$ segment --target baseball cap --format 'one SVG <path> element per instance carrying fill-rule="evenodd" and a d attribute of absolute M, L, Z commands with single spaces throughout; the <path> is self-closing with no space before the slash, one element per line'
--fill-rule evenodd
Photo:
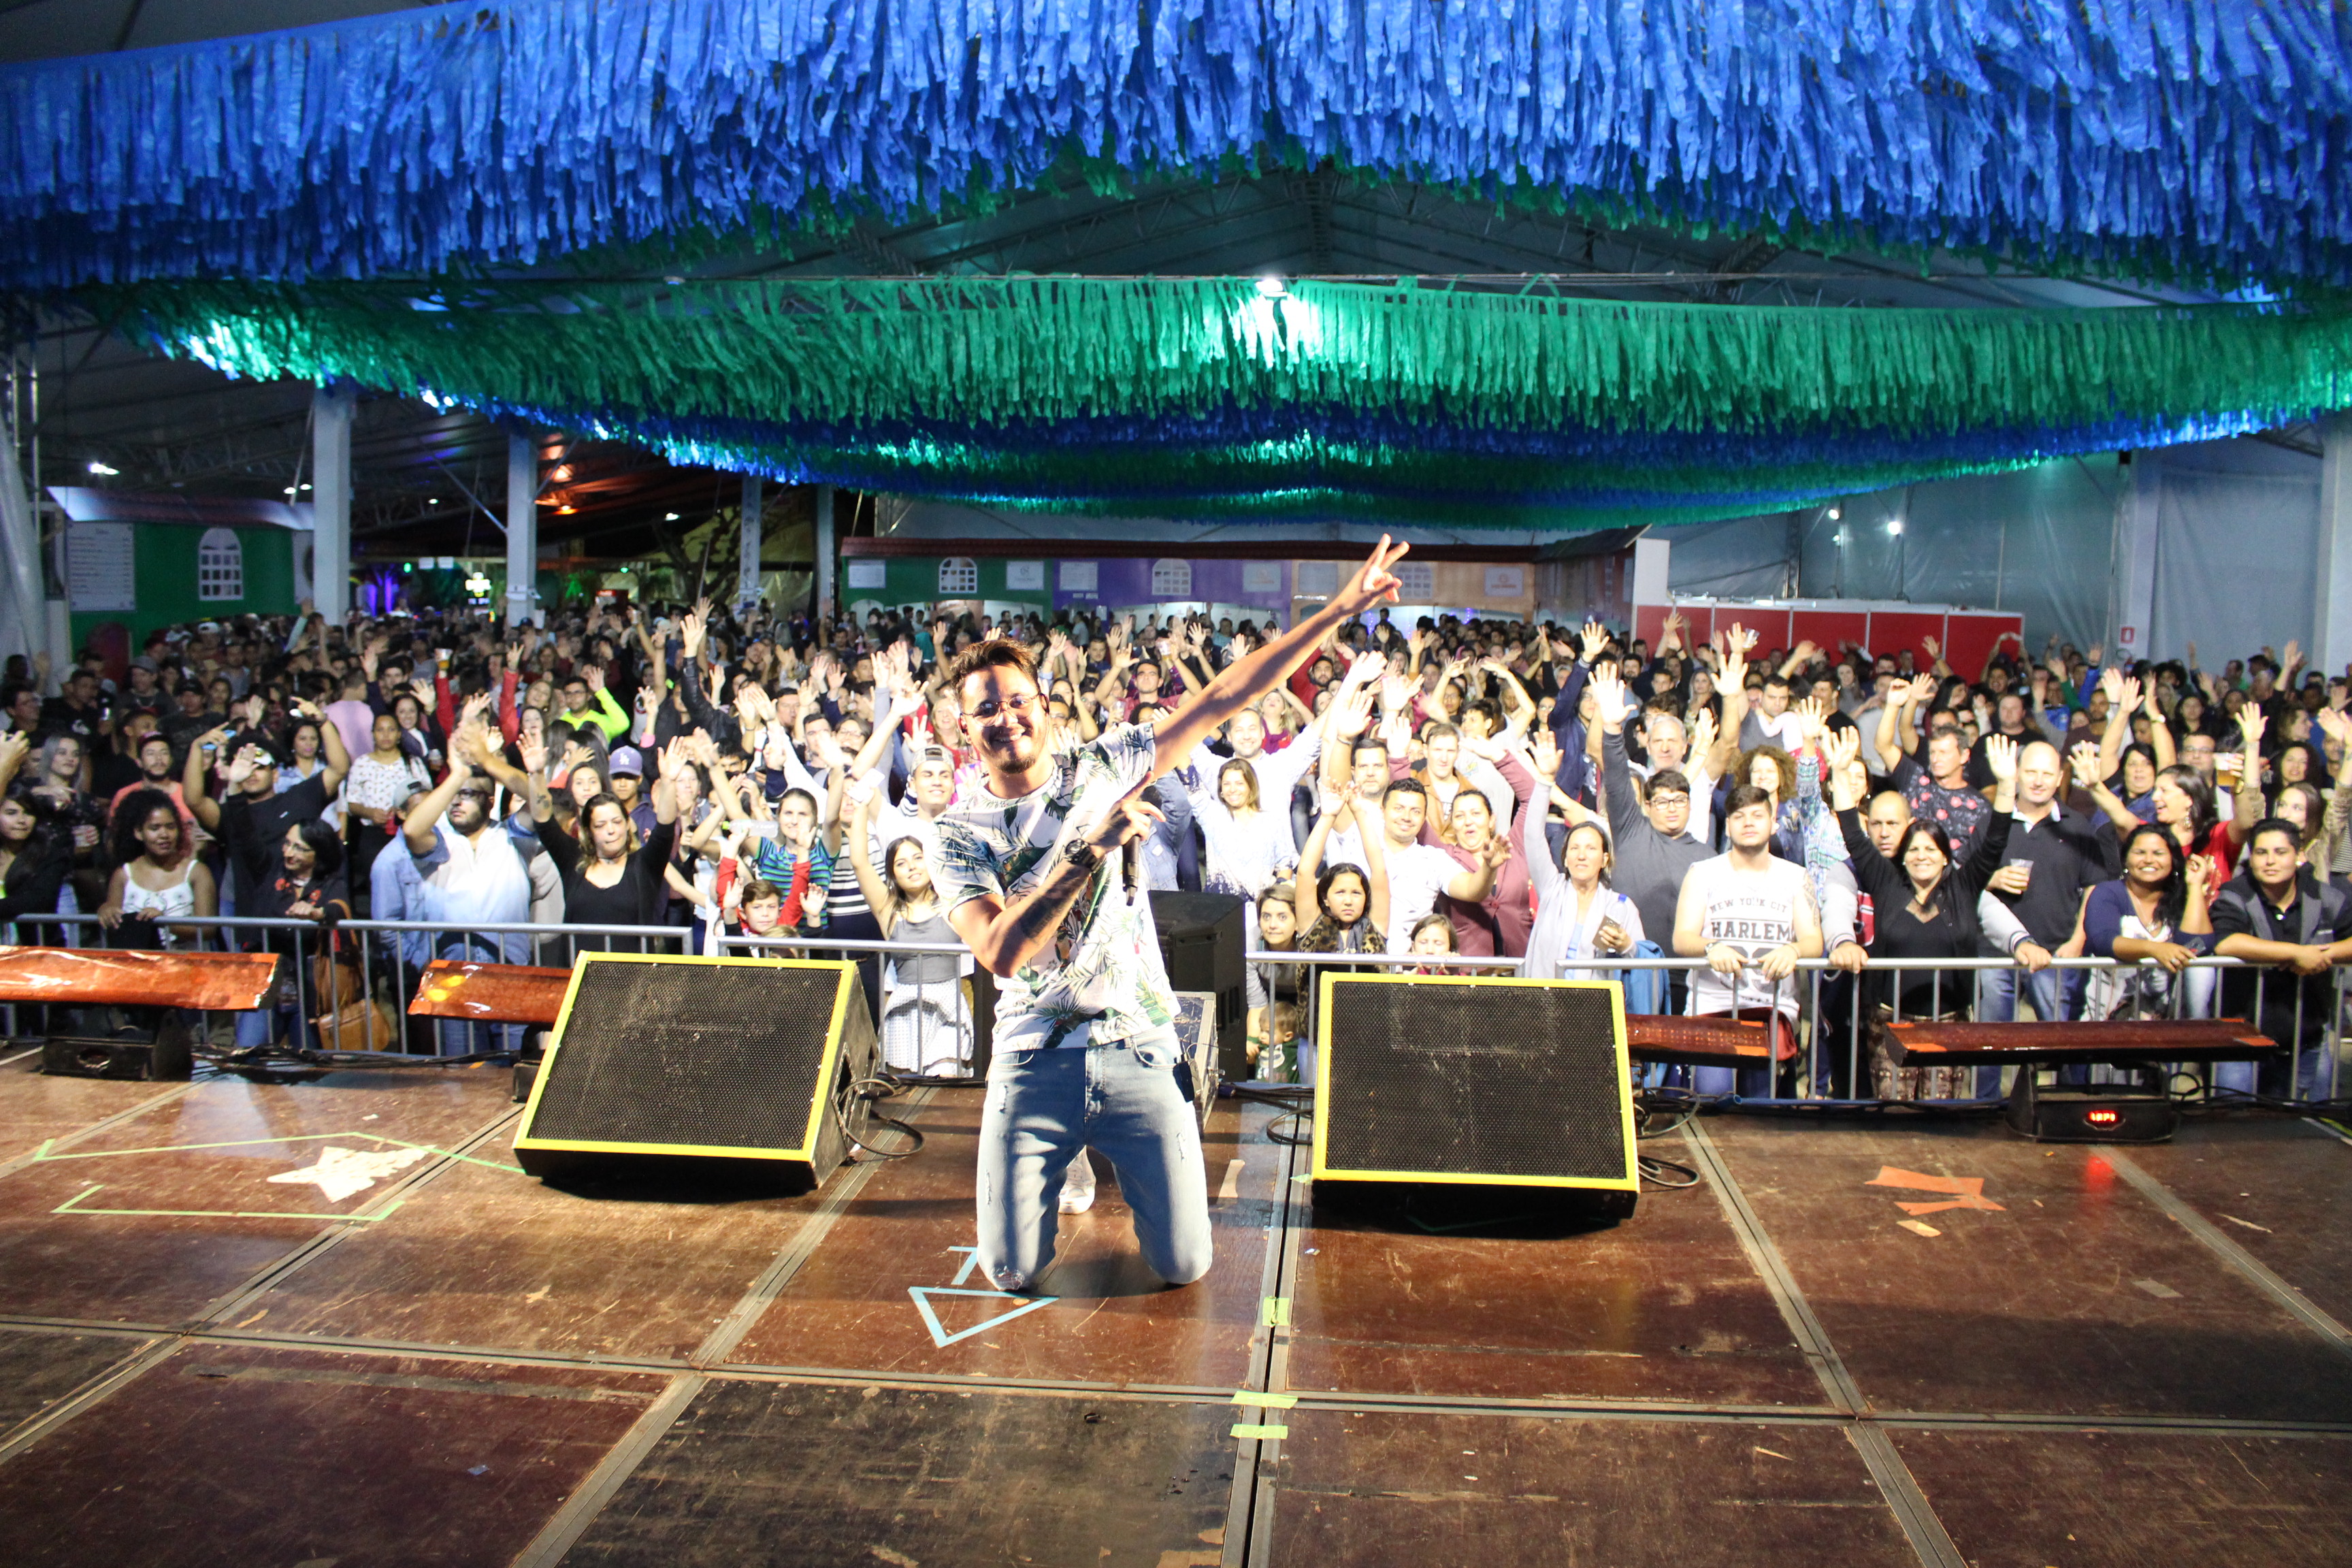
<path fill-rule="evenodd" d="M 610 753 L 607 772 L 610 776 L 644 777 L 643 757 L 636 748 L 625 746 L 614 750 Z"/>

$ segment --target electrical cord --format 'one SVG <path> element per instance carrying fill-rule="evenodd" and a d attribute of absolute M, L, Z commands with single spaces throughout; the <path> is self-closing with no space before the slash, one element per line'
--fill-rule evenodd
<path fill-rule="evenodd" d="M 877 1101 L 898 1094 L 900 1081 L 882 1076 L 853 1081 L 833 1099 L 832 1108 L 836 1127 L 850 1144 L 885 1161 L 907 1158 L 921 1151 L 925 1142 L 923 1133 L 907 1123 L 885 1114 L 876 1108 Z M 890 1151 L 868 1142 L 851 1131 L 844 1103 L 863 1103 L 866 1108 L 865 1119 L 868 1131 L 875 1121 L 889 1127 L 912 1141 L 907 1148 Z"/>
<path fill-rule="evenodd" d="M 1637 1156 L 1637 1167 L 1643 1180 L 1662 1188 L 1681 1189 L 1698 1186 L 1700 1179 L 1697 1172 L 1692 1167 L 1654 1156 Z M 1665 1173 L 1675 1173 L 1685 1179 L 1671 1180 Z"/>

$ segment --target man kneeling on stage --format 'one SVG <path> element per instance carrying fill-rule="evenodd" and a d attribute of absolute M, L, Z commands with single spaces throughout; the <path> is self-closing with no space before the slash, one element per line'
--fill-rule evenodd
<path fill-rule="evenodd" d="M 968 736 L 987 772 L 986 787 L 966 791 L 938 820 L 940 888 L 953 927 L 1000 984 L 976 1187 L 978 1261 L 999 1289 L 1032 1289 L 1055 1256 L 1060 1192 L 1067 1166 L 1089 1144 L 1112 1161 L 1147 1263 L 1170 1282 L 1186 1285 L 1206 1274 L 1213 1255 L 1198 1122 L 1174 1079 L 1176 1011 L 1145 892 L 1132 884 L 1119 850 L 1150 831 L 1160 813 L 1139 798 L 1144 787 L 1294 672 L 1339 623 L 1396 596 L 1391 567 L 1407 550 L 1384 538 L 1344 591 L 1286 634 L 1231 666 L 1189 701 L 1149 724 L 1114 726 L 1083 745 L 1056 735 L 1028 652 L 1009 639 L 987 640 L 962 652 L 950 672 Z"/>

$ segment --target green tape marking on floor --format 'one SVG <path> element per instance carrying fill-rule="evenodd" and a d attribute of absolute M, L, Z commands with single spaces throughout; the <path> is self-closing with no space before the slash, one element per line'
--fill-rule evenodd
<path fill-rule="evenodd" d="M 1231 1436 L 1240 1438 L 1270 1439 L 1282 1439 L 1287 1436 L 1286 1425 L 1234 1424 L 1231 1430 Z"/>
<path fill-rule="evenodd" d="M 1244 1390 L 1237 1393 L 1231 1402 L 1238 1405 L 1284 1409 L 1295 1407 L 1297 1402 L 1297 1395 L 1294 1394 L 1280 1394 Z"/>
<path fill-rule="evenodd" d="M 1269 1297 L 1263 1300 L 1262 1324 L 1265 1326 L 1288 1326 L 1290 1322 L 1290 1298 Z"/>
<path fill-rule="evenodd" d="M 230 1211 L 121 1208 L 97 1208 L 83 1206 L 83 1201 L 103 1189 L 94 1185 L 73 1195 L 49 1212 L 89 1215 L 179 1217 L 243 1217 L 261 1219 L 375 1222 L 389 1217 L 405 1200 L 395 1200 L 376 1213 L 328 1214 L 278 1211 Z"/>

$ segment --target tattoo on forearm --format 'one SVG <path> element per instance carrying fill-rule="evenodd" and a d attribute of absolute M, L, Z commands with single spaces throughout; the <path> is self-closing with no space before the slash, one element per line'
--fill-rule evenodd
<path fill-rule="evenodd" d="M 1073 871 L 1066 861 L 1022 903 L 1009 909 L 1010 922 L 1007 933 L 1013 946 L 1024 947 L 1057 928 L 1088 887 L 1093 874 Z"/>

